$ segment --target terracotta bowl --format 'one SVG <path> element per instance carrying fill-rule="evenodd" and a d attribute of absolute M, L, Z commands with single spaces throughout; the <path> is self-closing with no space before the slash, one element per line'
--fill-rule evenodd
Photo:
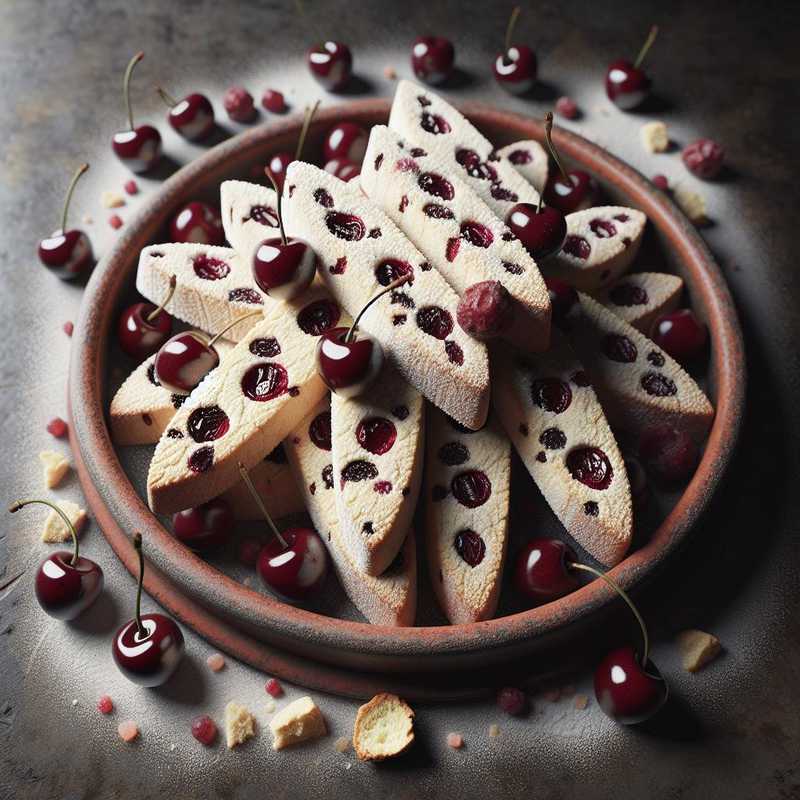
<path fill-rule="evenodd" d="M 357 697 L 391 686 L 413 697 L 454 697 L 489 683 L 485 671 L 512 662 L 547 663 L 546 652 L 591 626 L 615 598 L 599 580 L 562 599 L 535 609 L 476 624 L 397 629 L 338 619 L 289 606 L 239 584 L 179 544 L 152 513 L 134 488 L 111 443 L 106 418 L 109 401 L 106 391 L 110 344 L 119 307 L 131 290 L 140 248 L 163 236 L 166 222 L 181 204 L 202 196 L 214 198 L 221 180 L 245 176 L 273 152 L 293 149 L 302 120 L 294 117 L 253 129 L 221 143 L 171 176 L 128 226 L 90 279 L 74 339 L 70 377 L 71 433 L 78 469 L 91 511 L 111 545 L 130 571 L 137 570 L 129 536 L 137 529 L 144 533 L 151 566 L 145 588 L 155 599 L 216 646 L 268 672 L 311 687 Z M 707 389 L 717 411 L 715 420 L 701 463 L 688 486 L 653 534 L 611 573 L 627 589 L 642 583 L 683 543 L 711 498 L 732 455 L 742 417 L 745 384 L 743 346 L 732 300 L 719 270 L 701 237 L 666 195 L 630 167 L 579 136 L 557 129 L 555 143 L 566 158 L 595 175 L 613 201 L 641 209 L 650 219 L 650 236 L 670 268 L 685 280 L 692 307 L 709 326 L 712 339 Z M 476 104 L 463 106 L 463 111 L 497 146 L 519 139 L 544 139 L 540 122 Z M 390 103 L 382 99 L 349 103 L 320 111 L 310 131 L 308 157 L 315 158 L 314 148 L 332 123 L 345 118 L 367 126 L 387 122 Z"/>

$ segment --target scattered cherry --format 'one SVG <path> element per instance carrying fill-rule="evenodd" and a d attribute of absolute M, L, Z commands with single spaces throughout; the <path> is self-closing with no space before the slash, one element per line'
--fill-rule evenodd
<path fill-rule="evenodd" d="M 87 558 L 80 556 L 77 532 L 67 515 L 56 505 L 46 500 L 32 499 L 14 502 L 9 508 L 11 514 L 30 504 L 44 504 L 58 513 L 69 531 L 73 542 L 73 551 L 57 551 L 48 556 L 38 567 L 35 580 L 35 593 L 40 606 L 50 616 L 63 621 L 75 619 L 96 600 L 102 590 L 104 581 L 103 571 L 98 564 Z"/>
<path fill-rule="evenodd" d="M 141 597 L 143 588 L 144 566 L 141 534 L 136 533 L 132 540 L 139 557 L 139 574 L 134 618 L 118 629 L 112 645 L 112 653 L 117 666 L 125 677 L 133 682 L 146 687 L 159 686 L 166 682 L 179 664 L 184 648 L 184 639 L 181 629 L 173 619 L 161 613 L 141 614 Z"/>
<path fill-rule="evenodd" d="M 161 87 L 157 86 L 156 91 L 169 108 L 168 121 L 174 130 L 189 141 L 198 141 L 207 137 L 213 130 L 215 126 L 215 118 L 212 104 L 205 95 L 198 93 L 190 93 L 178 102 Z"/>
<path fill-rule="evenodd" d="M 93 253 L 91 244 L 87 235 L 78 229 L 67 229 L 67 217 L 72 196 L 78 180 L 89 168 L 89 164 L 82 164 L 74 174 L 68 187 L 62 212 L 61 227 L 53 232 L 50 236 L 40 241 L 38 248 L 38 255 L 42 264 L 63 279 L 73 279 L 87 272 L 93 264 Z"/>
<path fill-rule="evenodd" d="M 651 87 L 651 80 L 640 67 L 647 53 L 654 42 L 658 32 L 658 27 L 653 25 L 646 40 L 636 59 L 633 63 L 626 59 L 618 59 L 609 65 L 605 82 L 607 97 L 622 110 L 630 110 L 641 104 L 648 97 Z"/>
<path fill-rule="evenodd" d="M 286 111 L 286 105 L 284 95 L 279 91 L 271 89 L 268 89 L 263 93 L 261 102 L 264 109 L 272 113 L 280 114 Z"/>
<path fill-rule="evenodd" d="M 213 246 L 223 245 L 225 238 L 219 213 L 206 203 L 198 201 L 192 201 L 180 209 L 171 221 L 170 230 L 172 241 L 183 243 L 195 243 Z"/>
<path fill-rule="evenodd" d="M 558 171 L 549 177 L 544 189 L 544 200 L 550 206 L 557 208 L 565 214 L 572 213 L 589 207 L 593 205 L 599 190 L 596 182 L 593 177 L 583 170 L 573 169 L 565 172 Z"/>
<path fill-rule="evenodd" d="M 277 195 L 277 214 L 280 232 L 280 237 L 273 237 L 263 240 L 257 247 L 253 256 L 252 269 L 254 280 L 265 293 L 277 300 L 290 300 L 302 294 L 312 282 L 316 273 L 317 259 L 315 252 L 307 242 L 298 238 L 287 238 L 284 230 L 281 205 L 283 196 L 273 175 L 267 172 Z"/>
<path fill-rule="evenodd" d="M 345 159 L 336 158 L 326 162 L 324 166 L 324 170 L 345 182 L 352 180 L 360 175 L 360 169 L 359 165 Z"/>
<path fill-rule="evenodd" d="M 231 537 L 235 523 L 233 512 L 229 504 L 223 498 L 218 497 L 202 505 L 184 510 L 177 513 L 173 516 L 173 529 L 175 537 L 193 550 L 199 552 L 204 552 L 218 548 L 226 543 Z"/>
<path fill-rule="evenodd" d="M 345 121 L 336 124 L 327 133 L 323 143 L 323 153 L 326 162 L 335 159 L 344 159 L 357 164 L 361 163 L 367 148 L 368 134 L 364 128 L 354 123 Z"/>
<path fill-rule="evenodd" d="M 318 341 L 317 350 L 318 370 L 325 383 L 333 391 L 345 397 L 351 397 L 363 393 L 368 386 L 377 376 L 382 368 L 384 357 L 383 350 L 379 342 L 366 334 L 356 332 L 359 321 L 368 308 L 381 297 L 409 281 L 411 274 L 403 274 L 371 297 L 358 314 L 349 329 L 342 327 L 334 328 L 323 333 Z"/>
<path fill-rule="evenodd" d="M 207 715 L 202 715 L 193 719 L 191 725 L 191 732 L 193 737 L 202 744 L 206 746 L 211 746 L 215 742 L 218 731 L 215 722 Z"/>
<path fill-rule="evenodd" d="M 701 138 L 687 145 L 682 152 L 682 160 L 687 169 L 699 178 L 706 179 L 713 179 L 718 175 L 722 168 L 724 160 L 724 149 L 716 142 L 707 138 Z"/>
<path fill-rule="evenodd" d="M 575 552 L 567 545 L 558 539 L 536 538 L 528 542 L 518 554 L 513 575 L 514 586 L 521 598 L 530 606 L 540 605 L 557 599 L 576 590 L 580 585 L 576 575 L 569 567 L 576 559 Z"/>
<path fill-rule="evenodd" d="M 46 429 L 54 438 L 65 438 L 68 432 L 68 427 L 66 422 L 60 417 L 55 417 L 50 421 L 46 427 Z"/>
<path fill-rule="evenodd" d="M 498 692 L 497 699 L 498 706 L 506 713 L 512 716 L 519 716 L 523 714 L 527 707 L 527 698 L 524 692 L 515 687 L 504 687 Z"/>
<path fill-rule="evenodd" d="M 493 65 L 493 71 L 495 79 L 502 88 L 514 95 L 521 95 L 527 93 L 533 86 L 537 76 L 537 59 L 533 50 L 526 45 L 512 44 L 512 37 L 521 8 L 517 5 L 512 11 L 506 30 L 504 51 L 496 56 Z"/>
<path fill-rule="evenodd" d="M 554 107 L 555 111 L 558 115 L 567 119 L 573 120 L 577 118 L 579 114 L 579 108 L 576 102 L 571 98 L 567 96 L 562 96 L 557 99 Z"/>
<path fill-rule="evenodd" d="M 451 74 L 454 66 L 455 52 L 452 42 L 442 36 L 421 36 L 412 44 L 411 63 L 416 78 L 432 85 L 442 84 Z"/>
<path fill-rule="evenodd" d="M 477 283 L 467 288 L 457 306 L 457 322 L 470 335 L 480 340 L 492 339 L 506 332 L 512 325 L 514 314 L 514 305 L 513 300 L 507 289 L 498 281 L 489 280 Z"/>
<path fill-rule="evenodd" d="M 704 352 L 708 338 L 707 327 L 699 321 L 691 309 L 679 309 L 656 319 L 652 327 L 651 338 L 656 344 L 671 356 L 680 362 L 685 363 L 696 358 Z"/>
<path fill-rule="evenodd" d="M 283 689 L 280 683 L 274 678 L 269 678 L 265 685 L 265 689 L 273 698 L 277 698 L 283 695 Z"/>
<path fill-rule="evenodd" d="M 307 53 L 307 64 L 313 76 L 324 89 L 331 92 L 337 92 L 344 88 L 350 79 L 352 72 L 352 55 L 348 46 L 339 42 L 331 41 L 326 41 L 312 46 Z"/>
<path fill-rule="evenodd" d="M 113 701 L 111 697 L 107 695 L 102 695 L 99 699 L 97 703 L 97 709 L 101 714 L 106 715 L 111 714 L 114 710 L 114 706 Z"/>
<path fill-rule="evenodd" d="M 125 353 L 138 361 L 142 361 L 158 351 L 166 342 L 172 331 L 173 318 L 164 309 L 171 299 L 176 287 L 176 276 L 172 275 L 170 279 L 168 294 L 160 306 L 145 302 L 138 302 L 125 309 L 119 317 L 117 333 L 120 346 Z"/>
<path fill-rule="evenodd" d="M 230 119 L 237 122 L 244 123 L 249 123 L 256 117 L 256 110 L 253 97 L 245 88 L 238 86 L 233 86 L 226 91 L 223 98 L 223 105 Z"/>
<path fill-rule="evenodd" d="M 662 174 L 656 174 L 652 179 L 652 183 L 658 188 L 663 191 L 667 191 L 669 188 L 669 182 L 666 176 Z"/>
<path fill-rule="evenodd" d="M 689 434 L 667 423 L 649 428 L 642 433 L 639 444 L 639 455 L 643 465 L 656 479 L 666 484 L 677 484 L 687 481 L 694 471 L 699 460 L 699 448 Z"/>
<path fill-rule="evenodd" d="M 143 173 L 148 171 L 159 161 L 162 151 L 161 137 L 157 129 L 150 125 L 135 126 L 130 98 L 130 80 L 134 67 L 144 58 L 144 52 L 139 52 L 131 60 L 126 69 L 123 82 L 123 90 L 127 113 L 129 126 L 127 130 L 116 133 L 112 139 L 112 148 L 119 159 L 135 173 Z"/>

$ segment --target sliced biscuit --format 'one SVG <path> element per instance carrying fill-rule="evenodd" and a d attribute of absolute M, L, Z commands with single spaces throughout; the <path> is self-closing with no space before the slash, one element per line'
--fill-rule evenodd
<path fill-rule="evenodd" d="M 683 281 L 677 276 L 665 273 L 643 272 L 629 274 L 618 281 L 612 286 L 597 293 L 594 298 L 629 324 L 648 336 L 655 319 L 674 310 L 678 305 L 683 287 Z"/>
<path fill-rule="evenodd" d="M 534 186 L 539 193 L 543 192 L 547 182 L 549 167 L 549 160 L 548 155 L 543 146 L 537 140 L 521 140 L 499 149 L 497 153 L 500 157 L 507 161 L 530 183 Z"/>

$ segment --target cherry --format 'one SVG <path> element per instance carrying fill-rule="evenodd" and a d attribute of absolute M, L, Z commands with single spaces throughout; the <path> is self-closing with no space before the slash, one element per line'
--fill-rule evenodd
<path fill-rule="evenodd" d="M 344 159 L 358 164 L 362 162 L 367 147 L 368 135 L 365 129 L 354 123 L 345 121 L 336 124 L 327 133 L 323 143 L 323 154 L 326 162 L 335 159 Z"/>
<path fill-rule="evenodd" d="M 238 86 L 233 86 L 226 91 L 223 100 L 223 105 L 231 120 L 242 123 L 247 123 L 252 121 L 256 115 L 256 110 L 253 97 L 245 88 Z"/>
<path fill-rule="evenodd" d="M 549 177 L 544 189 L 544 200 L 550 206 L 554 207 L 567 214 L 593 206 L 598 192 L 598 186 L 593 177 L 583 170 L 572 169 L 566 172 L 556 172 Z"/>
<path fill-rule="evenodd" d="M 192 720 L 191 727 L 192 736 L 203 745 L 210 747 L 216 739 L 218 731 L 215 722 L 207 715 L 200 715 Z"/>
<path fill-rule="evenodd" d="M 119 159 L 135 173 L 144 173 L 151 169 L 160 159 L 162 152 L 161 136 L 155 127 L 148 125 L 134 126 L 133 116 L 130 98 L 130 80 L 134 67 L 144 58 L 144 52 L 139 52 L 131 60 L 126 69 L 123 82 L 123 90 L 127 113 L 129 126 L 127 130 L 118 132 L 112 137 L 112 148 Z"/>
<path fill-rule="evenodd" d="M 362 333 L 356 334 L 358 323 L 369 307 L 381 297 L 411 280 L 411 274 L 404 274 L 394 280 L 370 298 L 358 314 L 349 329 L 340 327 L 324 332 L 318 340 L 317 349 L 318 370 L 323 380 L 330 389 L 344 397 L 360 395 L 377 376 L 382 368 L 384 357 L 383 350 L 379 342 L 371 337 Z"/>
<path fill-rule="evenodd" d="M 569 567 L 576 559 L 574 551 L 561 540 L 546 538 L 535 538 L 528 542 L 518 554 L 513 575 L 514 586 L 519 595 L 531 606 L 540 605 L 555 600 L 576 590 L 580 585 L 576 574 Z"/>
<path fill-rule="evenodd" d="M 157 353 L 155 361 L 155 373 L 159 383 L 171 392 L 182 395 L 190 394 L 206 375 L 219 365 L 219 355 L 213 344 L 231 328 L 249 317 L 263 314 L 259 309 L 235 320 L 213 337 L 199 331 L 185 331 L 175 335 L 164 343 Z"/>
<path fill-rule="evenodd" d="M 171 237 L 174 242 L 203 244 L 213 246 L 223 245 L 225 239 L 221 219 L 219 213 L 206 203 L 198 201 L 192 201 L 178 211 L 171 222 L 170 229 Z"/>
<path fill-rule="evenodd" d="M 656 38 L 658 31 L 658 27 L 653 25 L 646 40 L 636 59 L 633 63 L 626 59 L 618 59 L 610 64 L 606 76 L 605 85 L 607 96 L 619 108 L 623 110 L 630 110 L 640 105 L 648 97 L 651 87 L 651 80 L 640 67 L 646 55 Z"/>
<path fill-rule="evenodd" d="M 668 424 L 663 424 L 649 428 L 642 433 L 639 444 L 639 455 L 644 467 L 664 484 L 677 484 L 687 481 L 694 471 L 699 460 L 699 448 L 690 435 Z"/>
<path fill-rule="evenodd" d="M 327 161 L 323 169 L 346 183 L 360 175 L 360 169 L 359 165 L 345 159 L 338 158 Z"/>
<path fill-rule="evenodd" d="M 324 89 L 331 92 L 337 92 L 344 88 L 352 75 L 352 55 L 348 45 L 329 40 L 312 46 L 307 53 L 307 64 L 313 76 Z"/>
<path fill-rule="evenodd" d="M 215 126 L 215 118 L 212 104 L 205 95 L 198 93 L 190 93 L 178 102 L 160 86 L 156 86 L 156 90 L 161 98 L 169 108 L 168 122 L 177 133 L 191 141 L 198 141 L 207 137 L 213 130 Z"/>
<path fill-rule="evenodd" d="M 530 91 L 537 77 L 537 60 L 534 52 L 529 46 L 512 44 L 512 37 L 521 8 L 517 6 L 512 11 L 506 31 L 504 51 L 496 56 L 493 65 L 493 71 L 495 79 L 502 88 L 514 95 L 521 95 Z"/>
<path fill-rule="evenodd" d="M 311 108 L 306 107 L 303 125 L 300 132 L 296 149 L 294 154 L 284 151 L 275 154 L 271 157 L 267 166 L 265 172 L 272 175 L 278 188 L 282 191 L 288 167 L 293 161 L 300 160 L 309 127 L 320 104 L 318 100 Z"/>
<path fill-rule="evenodd" d="M 260 509 L 273 534 L 273 539 L 260 550 L 256 566 L 257 571 L 265 585 L 282 597 L 291 601 L 304 601 L 320 590 L 327 576 L 329 564 L 325 547 L 316 531 L 310 528 L 300 527 L 289 528 L 282 533 L 277 529 L 253 483 L 245 466 L 239 462 L 239 471 L 244 482 Z"/>
<path fill-rule="evenodd" d="M 423 36 L 414 41 L 412 48 L 411 63 L 416 78 L 432 85 L 442 84 L 451 74 L 454 66 L 455 53 L 453 45 L 448 39 L 438 36 Z"/>
<path fill-rule="evenodd" d="M 176 275 L 170 277 L 168 294 L 160 306 L 145 302 L 135 303 L 124 310 L 119 318 L 117 332 L 119 343 L 125 353 L 138 361 L 143 361 L 161 348 L 167 340 L 172 331 L 173 318 L 164 309 L 171 299 L 176 287 Z"/>
<path fill-rule="evenodd" d="M 254 280 L 265 293 L 278 300 L 290 300 L 302 294 L 312 282 L 316 272 L 317 260 L 315 252 L 307 242 L 298 238 L 287 238 L 283 226 L 281 205 L 282 196 L 274 176 L 267 172 L 277 195 L 277 213 L 280 232 L 280 238 L 273 237 L 263 240 L 257 247 L 253 256 L 252 269 Z"/>
<path fill-rule="evenodd" d="M 193 550 L 201 553 L 218 548 L 227 542 L 230 538 L 235 524 L 233 512 L 229 504 L 223 499 L 218 497 L 200 506 L 180 511 L 173 516 L 173 529 L 175 537 Z"/>
<path fill-rule="evenodd" d="M 93 253 L 90 241 L 86 234 L 78 229 L 67 229 L 67 217 L 71 199 L 78 180 L 89 168 L 89 164 L 83 164 L 76 170 L 69 184 L 62 212 L 61 227 L 53 232 L 50 236 L 40 241 L 38 248 L 38 255 L 41 263 L 63 279 L 73 279 L 88 271 L 93 263 Z"/>
<path fill-rule="evenodd" d="M 513 322 L 514 310 L 513 300 L 507 289 L 498 281 L 481 281 L 467 288 L 457 307 L 457 322 L 470 335 L 480 340 L 495 338 L 508 330 Z"/>
<path fill-rule="evenodd" d="M 284 95 L 279 91 L 271 89 L 266 89 L 263 94 L 261 102 L 264 109 L 272 113 L 283 113 L 286 109 L 286 105 Z"/>
<path fill-rule="evenodd" d="M 137 531 L 132 540 L 139 557 L 139 574 L 134 618 L 119 628 L 112 643 L 112 653 L 117 666 L 124 676 L 133 682 L 146 687 L 156 687 L 166 682 L 178 666 L 184 650 L 184 639 L 181 629 L 173 619 L 160 613 L 141 614 L 141 597 L 143 588 L 144 564 L 141 535 Z"/>
<path fill-rule="evenodd" d="M 679 309 L 656 319 L 652 327 L 651 336 L 653 342 L 675 359 L 683 363 L 696 359 L 704 351 L 708 338 L 707 327 L 699 321 L 691 309 Z"/>
<path fill-rule="evenodd" d="M 682 152 L 682 159 L 686 168 L 695 175 L 703 179 L 712 179 L 718 175 L 722 168 L 724 160 L 724 150 L 719 144 L 709 138 L 703 138 L 695 141 L 686 146 Z"/>
<path fill-rule="evenodd" d="M 632 646 L 624 646 L 613 651 L 605 657 L 595 670 L 594 679 L 595 694 L 601 709 L 610 717 L 621 724 L 630 725 L 642 722 L 653 716 L 664 704 L 668 696 L 668 685 L 652 662 L 648 660 L 641 661 Z"/>
<path fill-rule="evenodd" d="M 43 504 L 48 506 L 59 514 L 70 532 L 73 543 L 73 551 L 57 551 L 48 556 L 38 567 L 35 580 L 35 593 L 40 606 L 50 616 L 63 621 L 75 619 L 96 600 L 103 588 L 104 578 L 102 569 L 93 560 L 80 556 L 78 538 L 74 527 L 67 515 L 56 505 L 46 500 L 31 499 L 14 502 L 8 509 L 13 514 L 29 504 Z"/>

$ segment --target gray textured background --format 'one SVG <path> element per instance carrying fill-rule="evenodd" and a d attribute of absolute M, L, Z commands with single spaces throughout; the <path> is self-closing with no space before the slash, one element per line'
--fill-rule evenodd
<path fill-rule="evenodd" d="M 100 255 L 114 238 L 99 200 L 102 189 L 119 189 L 127 176 L 109 157 L 109 136 L 125 119 L 118 88 L 123 67 L 136 48 L 148 52 L 136 78 L 135 101 L 141 119 L 158 120 L 168 151 L 179 163 L 199 151 L 182 145 L 168 129 L 151 84 L 160 79 L 175 94 L 195 89 L 209 93 L 221 115 L 221 91 L 232 82 L 243 82 L 258 97 L 267 85 L 284 90 L 296 108 L 321 94 L 306 73 L 301 57 L 308 42 L 325 35 L 351 43 L 363 93 L 391 94 L 381 69 L 389 63 L 406 76 L 408 45 L 419 32 L 441 32 L 454 39 L 462 72 L 447 93 L 453 99 L 479 99 L 540 115 L 561 92 L 575 96 L 586 115 L 572 126 L 651 175 L 658 171 L 706 193 L 715 223 L 706 233 L 736 297 L 745 331 L 750 371 L 749 405 L 737 460 L 691 545 L 640 599 L 657 635 L 655 659 L 671 679 L 676 700 L 660 723 L 638 731 L 616 728 L 593 705 L 579 712 L 569 697 L 553 704 L 538 696 L 527 719 L 504 719 L 491 703 L 418 710 L 419 745 L 410 758 L 378 769 L 333 751 L 333 738 L 349 734 L 356 704 L 318 695 L 333 730 L 329 740 L 291 753 L 272 754 L 266 733 L 241 751 L 203 750 L 188 734 L 189 719 L 201 709 L 218 719 L 227 700 L 243 700 L 266 722 L 263 677 L 233 662 L 217 676 L 205 669 L 209 647 L 191 634 L 179 679 L 152 693 L 128 687 L 112 666 L 107 637 L 130 611 L 133 584 L 94 527 L 85 535 L 85 551 L 105 566 L 109 601 L 73 626 L 52 622 L 37 610 L 28 579 L 0 598 L 0 797 L 275 797 L 515 797 L 800 798 L 800 624 L 798 615 L 799 415 L 798 407 L 797 151 L 798 17 L 795 3 L 600 2 L 528 3 L 518 31 L 538 49 L 542 83 L 533 99 L 512 99 L 496 90 L 488 70 L 501 40 L 510 3 L 401 3 L 45 2 L 0 0 L 0 268 L 2 275 L 0 393 L 3 433 L 0 481 L 5 499 L 41 488 L 36 452 L 54 443 L 43 429 L 50 416 L 64 414 L 69 343 L 60 324 L 76 317 L 82 290 L 62 284 L 38 266 L 33 254 L 37 239 L 57 225 L 63 187 L 73 165 L 87 158 L 94 166 L 76 197 L 74 223 L 88 212 L 95 222 L 86 226 Z M 645 112 L 624 115 L 610 107 L 601 89 L 604 65 L 618 55 L 632 55 L 653 20 L 664 26 L 648 67 L 657 80 L 658 97 Z M 722 182 L 702 186 L 686 175 L 676 155 L 648 156 L 638 144 L 638 127 L 649 118 L 664 118 L 681 145 L 697 135 L 715 136 L 727 147 L 730 167 Z M 0 516 L 0 570 L 32 570 L 45 551 L 35 538 L 41 518 L 32 509 L 26 517 Z M 725 654 L 702 674 L 683 674 L 669 636 L 686 624 L 713 630 L 725 644 Z M 118 741 L 115 724 L 126 717 L 138 720 L 143 737 L 132 747 Z M 103 691 L 115 697 L 116 716 L 100 718 L 93 706 Z M 443 742 L 449 730 L 462 731 L 468 747 L 450 752 Z M 578 692 L 591 694 L 589 672 L 575 677 Z M 58 496 L 80 498 L 74 476 Z M 495 721 L 502 731 L 494 740 L 486 732 Z M 143 193 L 157 184 L 141 178 Z"/>

